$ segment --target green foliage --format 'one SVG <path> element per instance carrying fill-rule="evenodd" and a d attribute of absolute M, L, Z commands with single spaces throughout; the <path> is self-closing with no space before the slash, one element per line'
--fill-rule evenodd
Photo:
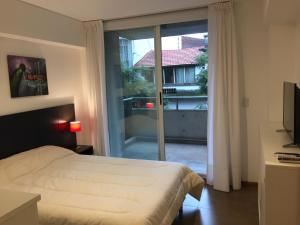
<path fill-rule="evenodd" d="M 198 76 L 199 77 L 197 82 L 199 86 L 199 91 L 201 95 L 207 95 L 208 87 L 208 71 L 209 70 L 205 69 L 201 71 Z"/>
<path fill-rule="evenodd" d="M 150 82 L 145 79 L 145 76 L 151 76 L 152 72 L 151 68 L 142 67 L 136 68 L 135 67 L 125 68 L 123 66 L 122 71 L 123 78 L 124 92 L 124 96 L 129 97 L 134 97 L 141 96 L 146 97 L 155 95 L 155 86 L 153 82 Z"/>
<path fill-rule="evenodd" d="M 205 67 L 206 64 L 207 66 L 208 60 L 208 55 L 206 51 L 203 51 L 203 53 L 196 57 L 196 60 L 199 66 L 201 67 Z"/>
<path fill-rule="evenodd" d="M 207 70 L 208 58 L 207 49 L 204 49 L 201 54 L 202 55 L 197 56 L 196 60 L 198 64 L 201 68 L 201 72 L 198 74 L 197 75 L 197 83 L 199 86 L 199 94 L 202 95 L 207 95 L 208 87 L 208 68 Z"/>

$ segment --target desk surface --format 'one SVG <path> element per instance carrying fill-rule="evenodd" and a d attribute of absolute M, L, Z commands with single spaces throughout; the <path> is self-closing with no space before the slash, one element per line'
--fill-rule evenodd
<path fill-rule="evenodd" d="M 18 211 L 23 209 L 33 204 L 34 204 L 41 199 L 40 195 L 39 194 L 35 194 L 20 192 L 11 191 L 3 189 L 0 189 L 0 224 L 4 221 L 8 219 L 10 217 L 15 215 Z"/>
<path fill-rule="evenodd" d="M 261 134 L 261 143 L 263 151 L 263 160 L 265 160 L 265 164 L 268 165 L 279 166 L 296 167 L 300 167 L 300 164 L 290 163 L 280 163 L 277 158 L 274 154 L 276 152 L 297 153 L 300 153 L 300 148 L 287 148 L 281 147 L 285 144 L 288 144 L 292 141 L 286 132 L 278 132 L 275 130 L 282 129 L 283 129 L 281 123 L 271 123 L 266 125 L 262 125 L 260 130 Z"/>

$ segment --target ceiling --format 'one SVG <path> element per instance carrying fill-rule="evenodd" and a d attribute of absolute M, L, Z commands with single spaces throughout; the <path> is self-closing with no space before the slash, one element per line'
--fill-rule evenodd
<path fill-rule="evenodd" d="M 216 0 L 21 0 L 21 1 L 44 8 L 51 11 L 82 21 L 96 20 L 101 19 L 106 20 L 130 17 L 135 16 L 145 15 L 163 12 L 166 12 L 179 10 L 205 6 L 210 3 L 216 2 Z"/>

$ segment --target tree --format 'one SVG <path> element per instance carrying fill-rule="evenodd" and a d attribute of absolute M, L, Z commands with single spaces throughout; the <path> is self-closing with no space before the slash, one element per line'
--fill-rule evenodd
<path fill-rule="evenodd" d="M 208 87 L 208 70 L 207 66 L 208 62 L 208 58 L 207 49 L 202 49 L 202 53 L 198 56 L 197 55 L 196 60 L 198 64 L 201 68 L 201 70 L 199 74 L 197 74 L 197 83 L 199 86 L 199 93 L 202 95 L 207 95 Z"/>
<path fill-rule="evenodd" d="M 201 71 L 198 76 L 199 77 L 197 82 L 199 86 L 199 90 L 201 95 L 207 95 L 208 91 L 208 71 L 209 70 L 205 69 Z"/>
<path fill-rule="evenodd" d="M 141 67 L 136 68 L 134 67 L 126 68 L 122 67 L 123 80 L 124 90 L 124 96 L 128 97 L 132 97 L 143 96 L 141 97 L 154 96 L 155 94 L 155 87 L 154 83 L 149 81 L 145 79 L 145 75 L 151 73 L 153 73 L 152 72 L 151 68 Z"/>

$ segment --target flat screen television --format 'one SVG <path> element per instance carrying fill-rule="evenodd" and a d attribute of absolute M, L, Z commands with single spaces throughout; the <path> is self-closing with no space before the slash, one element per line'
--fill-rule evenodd
<path fill-rule="evenodd" d="M 286 131 L 287 132 L 291 139 L 291 144 L 287 145 L 286 146 L 286 147 L 291 146 L 296 146 L 300 145 L 300 95 L 300 91 L 296 84 L 297 83 L 286 82 L 285 80 L 283 87 L 283 126 Z"/>

